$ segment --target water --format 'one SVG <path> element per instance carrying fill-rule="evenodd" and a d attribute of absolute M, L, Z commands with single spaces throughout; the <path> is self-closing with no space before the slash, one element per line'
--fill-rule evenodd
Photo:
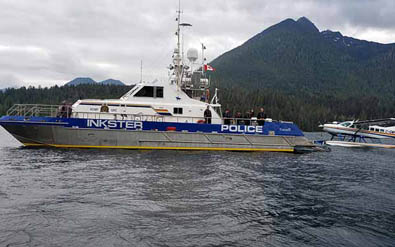
<path fill-rule="evenodd" d="M 110 150 L 27 149 L 18 147 L 18 143 L 1 129 L 0 136 L 0 246 L 395 246 L 395 150 L 368 150 L 335 148 L 329 153 L 316 153 L 301 155 L 282 153 L 201 152 Z"/>

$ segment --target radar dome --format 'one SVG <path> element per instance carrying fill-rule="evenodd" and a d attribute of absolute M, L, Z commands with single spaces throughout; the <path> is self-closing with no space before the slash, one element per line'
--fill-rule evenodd
<path fill-rule="evenodd" d="M 189 48 L 191 49 L 188 49 L 187 53 L 187 57 L 189 61 L 193 63 L 194 62 L 198 59 L 198 50 L 194 48 Z"/>

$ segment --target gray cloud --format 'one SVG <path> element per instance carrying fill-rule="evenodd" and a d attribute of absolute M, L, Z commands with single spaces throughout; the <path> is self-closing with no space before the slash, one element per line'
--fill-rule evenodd
<path fill-rule="evenodd" d="M 138 81 L 140 77 L 140 60 L 144 61 L 144 79 L 149 80 L 157 78 L 166 79 L 167 75 L 166 67 L 171 61 L 171 53 L 175 44 L 175 18 L 178 1 L 148 0 L 142 1 L 120 0 L 15 0 L 11 1 L 0 0 L 0 88 L 13 85 L 17 83 L 49 85 L 56 83 L 61 84 L 78 76 L 89 76 L 96 80 L 102 80 L 112 77 L 130 83 Z M 298 1 L 284 0 L 214 0 L 190 1 L 184 0 L 182 4 L 184 21 L 192 23 L 193 27 L 185 30 L 185 47 L 198 46 L 202 42 L 206 43 L 208 60 L 213 59 L 224 52 L 241 44 L 264 29 L 284 19 L 305 16 L 314 22 L 320 30 L 326 29 L 337 30 L 349 36 L 387 43 L 395 42 L 395 2 L 391 0 L 302 0 Z"/>

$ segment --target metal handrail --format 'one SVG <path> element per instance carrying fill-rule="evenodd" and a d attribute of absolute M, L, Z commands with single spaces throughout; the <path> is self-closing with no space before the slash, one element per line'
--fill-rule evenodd
<path fill-rule="evenodd" d="M 105 115 L 107 120 L 109 116 L 114 117 L 112 119 L 121 120 L 126 120 L 149 121 L 162 121 L 162 123 L 164 119 L 169 119 L 176 120 L 173 122 L 185 122 L 185 120 L 189 120 L 195 123 L 202 120 L 202 124 L 205 120 L 205 116 L 200 117 L 184 116 L 166 116 L 160 115 L 138 114 L 128 114 L 116 113 L 98 112 L 100 113 L 94 112 L 83 112 L 79 111 L 77 112 L 73 112 L 72 116 L 78 115 L 78 117 L 84 118 L 88 118 L 92 115 L 94 119 L 101 119 Z M 211 120 L 216 120 L 220 119 L 223 123 L 226 120 L 230 120 L 232 125 L 244 125 L 247 121 L 251 123 L 255 123 L 261 119 L 249 118 L 211 118 Z M 274 119 L 269 121 L 275 121 Z M 125 117 L 122 116 L 127 116 Z"/>
<path fill-rule="evenodd" d="M 7 111 L 7 115 L 10 116 L 22 116 L 26 117 L 37 116 L 45 116 L 56 117 L 59 112 L 59 105 L 54 105 L 34 104 L 15 104 Z"/>
<path fill-rule="evenodd" d="M 170 122 L 183 122 L 196 123 L 200 121 L 204 122 L 205 117 L 179 116 L 168 116 L 160 115 L 138 114 L 132 114 L 118 113 L 96 112 L 83 112 L 79 111 L 72 113 L 72 117 L 81 118 L 105 119 L 124 120 L 144 121 L 165 122 L 164 120 L 173 120 Z M 220 119 L 218 118 L 211 118 L 214 119 Z"/>
<path fill-rule="evenodd" d="M 101 119 L 131 120 L 140 121 L 160 121 L 164 122 L 165 119 L 170 119 L 176 122 L 190 122 L 195 123 L 199 122 L 204 123 L 205 119 L 204 116 L 200 117 L 184 116 L 172 116 L 154 115 L 132 114 L 113 113 L 101 112 L 98 113 L 94 112 L 72 112 L 67 111 L 67 108 L 71 107 L 71 105 L 56 105 L 34 104 L 14 104 L 7 112 L 7 116 L 22 116 L 26 117 L 35 116 L 64 117 L 90 118 Z M 227 123 L 233 125 L 243 125 L 247 124 L 256 125 L 260 119 L 252 118 L 211 118 L 211 120 L 216 120 L 221 119 L 222 123 Z M 293 123 L 286 121 L 281 121 L 269 119 L 265 119 L 267 121 L 285 123 Z M 62 106 L 66 106 L 66 112 L 64 108 L 62 112 Z"/>

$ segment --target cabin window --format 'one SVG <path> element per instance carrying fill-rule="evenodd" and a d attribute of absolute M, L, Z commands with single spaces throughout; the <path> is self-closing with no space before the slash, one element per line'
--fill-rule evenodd
<path fill-rule="evenodd" d="M 145 86 L 133 96 L 137 97 L 152 97 L 163 98 L 163 87 L 162 87 Z"/>
<path fill-rule="evenodd" d="M 174 114 L 183 114 L 183 108 L 174 108 L 173 111 Z"/>
<path fill-rule="evenodd" d="M 137 97 L 154 97 L 154 87 L 150 86 L 145 86 L 137 92 L 134 96 Z"/>
<path fill-rule="evenodd" d="M 159 98 L 163 98 L 163 87 L 155 87 L 156 91 L 155 89 L 155 97 Z"/>

